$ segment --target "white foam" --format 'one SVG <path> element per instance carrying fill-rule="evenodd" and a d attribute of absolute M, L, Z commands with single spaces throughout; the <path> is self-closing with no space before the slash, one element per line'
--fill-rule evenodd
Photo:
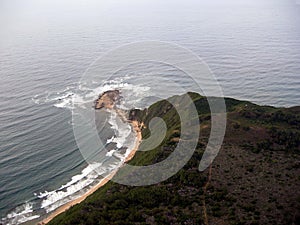
<path fill-rule="evenodd" d="M 73 101 L 73 97 L 75 94 L 75 83 L 73 86 L 69 86 L 64 89 L 63 91 L 57 92 L 47 92 L 43 94 L 37 95 L 35 95 L 32 99 L 32 101 L 36 104 L 49 103 L 53 103 L 54 106 L 60 108 L 65 108 L 72 109 Z"/>
<path fill-rule="evenodd" d="M 112 150 L 108 152 L 106 154 L 107 157 L 111 157 L 117 150 Z"/>
<path fill-rule="evenodd" d="M 66 184 L 61 186 L 62 187 L 58 189 L 61 190 L 72 185 L 73 184 L 79 181 L 85 177 L 87 176 L 94 171 L 92 167 L 93 166 L 86 166 L 88 167 L 84 168 L 81 174 L 73 176 L 71 179 L 71 181 Z"/>
<path fill-rule="evenodd" d="M 43 199 L 41 204 L 41 208 L 45 209 L 47 213 L 51 212 L 57 208 L 81 196 L 85 192 L 89 190 L 92 186 L 90 185 L 94 182 L 99 178 L 99 174 L 112 171 L 119 167 L 121 163 L 117 163 L 104 168 L 102 164 L 96 163 L 88 166 L 84 169 L 80 175 L 73 176 L 71 181 L 66 184 L 61 186 L 62 187 L 58 189 L 50 192 L 45 191 L 45 192 L 39 194 L 38 197 Z"/>
<path fill-rule="evenodd" d="M 37 197 L 43 199 L 41 204 L 41 208 L 45 208 L 46 212 L 50 212 L 69 201 L 73 200 L 76 196 L 71 196 L 74 194 L 78 192 L 79 192 L 85 188 L 87 188 L 97 179 L 99 175 L 98 173 L 94 171 L 94 169 L 102 165 L 98 164 L 94 164 L 96 165 L 89 165 L 85 168 L 82 170 L 81 174 L 73 176 L 69 182 L 63 185 L 58 189 L 50 192 L 46 191 L 39 194 Z"/>
<path fill-rule="evenodd" d="M 125 81 L 131 78 L 130 74 L 126 76 L 107 81 L 103 84 L 98 83 L 100 82 L 93 81 L 89 84 L 81 83 L 80 84 L 76 83 L 70 86 L 67 86 L 64 90 L 56 92 L 47 92 L 43 94 L 39 95 L 35 95 L 31 100 L 36 104 L 49 103 L 53 103 L 53 107 L 62 108 L 72 109 L 74 105 L 81 107 L 85 107 L 85 103 L 89 102 L 93 102 L 98 95 L 106 91 L 111 90 L 117 89 L 121 91 L 122 95 L 127 102 L 120 102 L 122 103 L 119 107 L 123 109 L 138 108 L 138 104 L 143 97 L 149 96 L 150 92 L 150 87 L 143 86 L 131 84 Z"/>
<path fill-rule="evenodd" d="M 33 212 L 33 204 L 29 202 L 15 208 L 15 210 L 8 214 L 7 215 L 5 218 L 2 218 L 2 222 L 4 222 L 8 225 L 13 225 L 23 223 L 27 221 L 35 219 L 40 217 L 40 215 L 34 215 Z"/>
<path fill-rule="evenodd" d="M 111 128 L 115 130 L 116 134 L 114 141 L 117 145 L 117 148 L 119 148 L 123 147 L 126 140 L 132 132 L 131 127 L 128 123 L 124 123 L 120 118 L 119 119 L 117 114 L 114 110 L 110 110 L 111 114 L 110 118 L 108 121 L 108 122 L 111 126 Z"/>
<path fill-rule="evenodd" d="M 108 166 L 103 166 L 99 164 L 90 165 L 83 169 L 81 173 L 72 177 L 71 180 L 57 189 L 52 191 L 45 191 L 35 195 L 40 199 L 42 208 L 48 213 L 82 195 L 86 191 L 88 191 L 95 182 L 99 180 L 99 174 L 103 174 L 111 171 L 121 166 L 125 159 L 133 148 L 136 142 L 128 143 L 128 139 L 132 133 L 132 127 L 127 123 L 121 120 L 115 111 L 111 110 L 111 115 L 108 121 L 115 133 L 115 135 L 105 141 L 108 144 L 113 142 L 116 143 L 116 148 L 110 151 L 105 155 L 108 157 L 116 157 L 120 159 L 120 161 L 115 162 Z M 121 105 L 117 107 L 124 109 L 128 109 L 136 107 L 136 103 L 139 103 L 142 98 L 149 95 L 150 88 L 148 87 L 137 86 L 124 81 L 127 77 L 124 78 L 116 78 L 118 79 L 108 81 L 101 86 L 96 84 L 98 82 L 92 82 L 93 88 L 83 84 L 79 84 L 79 89 L 76 83 L 76 87 L 71 86 L 60 92 L 50 93 L 46 93 L 43 95 L 35 95 L 32 99 L 36 104 L 47 103 L 53 103 L 54 107 L 72 109 L 72 107 L 81 107 L 86 108 L 86 103 L 92 103 L 98 95 L 106 91 L 116 89 L 120 90 L 122 97 L 127 101 L 121 101 Z M 29 215 L 33 213 L 32 209 L 27 205 L 26 210 L 32 210 L 21 214 L 22 215 L 26 214 L 26 218 L 33 219 L 39 217 L 39 215 Z M 117 150 L 122 147 L 127 147 L 125 154 L 122 154 Z M 18 221 L 23 220 L 20 216 Z"/>
<path fill-rule="evenodd" d="M 113 136 L 109 139 L 107 139 L 106 144 L 108 144 L 112 142 L 113 142 L 113 141 L 115 138 L 115 136 Z"/>

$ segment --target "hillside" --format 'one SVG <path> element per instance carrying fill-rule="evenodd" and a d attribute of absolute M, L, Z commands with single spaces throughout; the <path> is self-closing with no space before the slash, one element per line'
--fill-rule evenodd
<path fill-rule="evenodd" d="M 165 181 L 155 185 L 140 187 L 130 187 L 111 182 L 108 183 L 84 201 L 58 216 L 49 223 L 50 225 L 61 224 L 169 224 L 280 224 L 300 224 L 300 128 L 300 107 L 286 108 L 277 108 L 266 106 L 259 106 L 249 102 L 226 98 L 227 113 L 227 125 L 225 138 L 222 148 L 210 168 L 203 172 L 199 172 L 198 167 L 210 133 L 210 112 L 206 98 L 194 93 L 189 93 L 196 105 L 199 116 L 201 130 L 197 148 L 189 162 L 177 174 Z M 167 134 L 162 144 L 151 151 L 143 152 L 137 152 L 134 158 L 129 163 L 133 165 L 149 165 L 161 161 L 170 155 L 176 146 L 180 136 L 180 123 L 178 115 L 173 107 L 167 101 L 163 100 L 152 105 L 146 111 L 135 110 L 135 118 L 145 123 L 146 127 L 142 132 L 143 138 L 149 137 L 150 132 L 147 126 L 152 117 L 160 117 L 164 119 L 168 128 Z M 179 95 L 172 98 L 180 98 Z"/>

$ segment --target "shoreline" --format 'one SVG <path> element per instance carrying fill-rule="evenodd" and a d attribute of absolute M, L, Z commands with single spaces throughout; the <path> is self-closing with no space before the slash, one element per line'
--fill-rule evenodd
<path fill-rule="evenodd" d="M 85 199 L 96 191 L 103 186 L 109 181 L 110 181 L 113 176 L 117 173 L 120 167 L 115 170 L 111 172 L 108 176 L 104 177 L 99 183 L 94 186 L 84 194 L 81 196 L 61 206 L 54 210 L 54 211 L 41 221 L 36 224 L 41 225 L 43 225 L 49 223 L 53 218 L 66 211 L 73 206 L 80 203 L 85 200 Z M 131 160 L 134 156 L 139 147 L 142 137 L 141 131 L 140 124 L 137 120 L 132 120 L 134 121 L 128 121 L 132 127 L 132 128 L 136 135 L 136 139 L 134 148 L 132 149 L 126 157 L 124 163 L 125 163 Z"/>

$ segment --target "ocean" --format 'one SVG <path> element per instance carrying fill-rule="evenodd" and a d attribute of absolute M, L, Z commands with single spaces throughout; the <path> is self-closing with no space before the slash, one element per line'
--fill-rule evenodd
<path fill-rule="evenodd" d="M 0 224 L 17 224 L 42 218 L 46 213 L 50 213 L 61 205 L 79 196 L 101 179 L 85 161 L 77 146 L 73 131 L 72 114 L 72 104 L 74 97 L 86 94 L 88 90 L 80 91 L 80 80 L 91 64 L 99 57 L 116 47 L 138 41 L 154 40 L 178 44 L 192 51 L 206 62 L 222 87 L 224 96 L 251 101 L 258 104 L 285 107 L 300 105 L 300 5 L 297 1 L 277 0 L 259 0 L 199 1 L 194 0 L 178 1 L 138 0 L 122 1 L 114 1 L 29 0 L 24 1 L 2 0 L 0 4 L 0 174 Z M 167 89 L 165 98 L 178 93 L 178 88 L 160 79 L 173 80 L 180 84 L 183 90 L 193 90 L 192 84 L 178 71 L 165 65 L 142 64 L 132 68 L 124 69 L 104 83 L 96 83 L 88 91 L 88 107 L 92 107 L 91 103 L 103 91 L 114 88 L 120 89 L 124 97 L 123 108 L 144 107 L 157 100 L 156 94 Z M 112 152 L 103 154 L 103 169 L 111 169 L 123 160 L 117 149 L 133 146 L 134 136 L 128 125 L 117 120 L 112 113 L 99 116 L 111 125 L 98 132 L 105 144 L 116 143 Z M 114 165 L 105 165 L 107 158 L 118 155 L 118 159 Z"/>

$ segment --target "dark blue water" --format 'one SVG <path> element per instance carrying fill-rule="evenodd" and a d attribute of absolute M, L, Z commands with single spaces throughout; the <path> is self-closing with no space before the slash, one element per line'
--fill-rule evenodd
<path fill-rule="evenodd" d="M 73 192 L 78 194 L 76 184 L 89 183 L 96 179 L 84 161 L 74 139 L 71 120 L 71 96 L 77 91 L 79 79 L 92 62 L 107 51 L 120 45 L 140 40 L 157 40 L 177 43 L 195 52 L 208 64 L 222 86 L 225 96 L 248 100 L 261 104 L 280 106 L 288 106 L 299 105 L 300 93 L 300 5 L 293 1 L 282 0 L 248 1 L 214 1 L 207 3 L 192 0 L 184 1 L 100 1 L 92 0 L 86 1 L 30 0 L 24 1 L 2 0 L 0 4 L 0 180 L 0 216 L 4 223 L 16 224 L 43 215 L 46 209 L 40 209 L 43 200 L 54 205 L 49 212 L 58 205 L 61 193 L 58 189 L 64 185 L 70 187 L 60 190 L 67 194 Z M 135 91 L 136 96 L 147 95 L 151 91 L 141 77 L 140 86 L 128 85 L 126 92 Z M 163 88 L 163 83 L 152 80 L 153 84 Z M 121 85 L 122 81 L 116 81 L 116 86 Z"/>

